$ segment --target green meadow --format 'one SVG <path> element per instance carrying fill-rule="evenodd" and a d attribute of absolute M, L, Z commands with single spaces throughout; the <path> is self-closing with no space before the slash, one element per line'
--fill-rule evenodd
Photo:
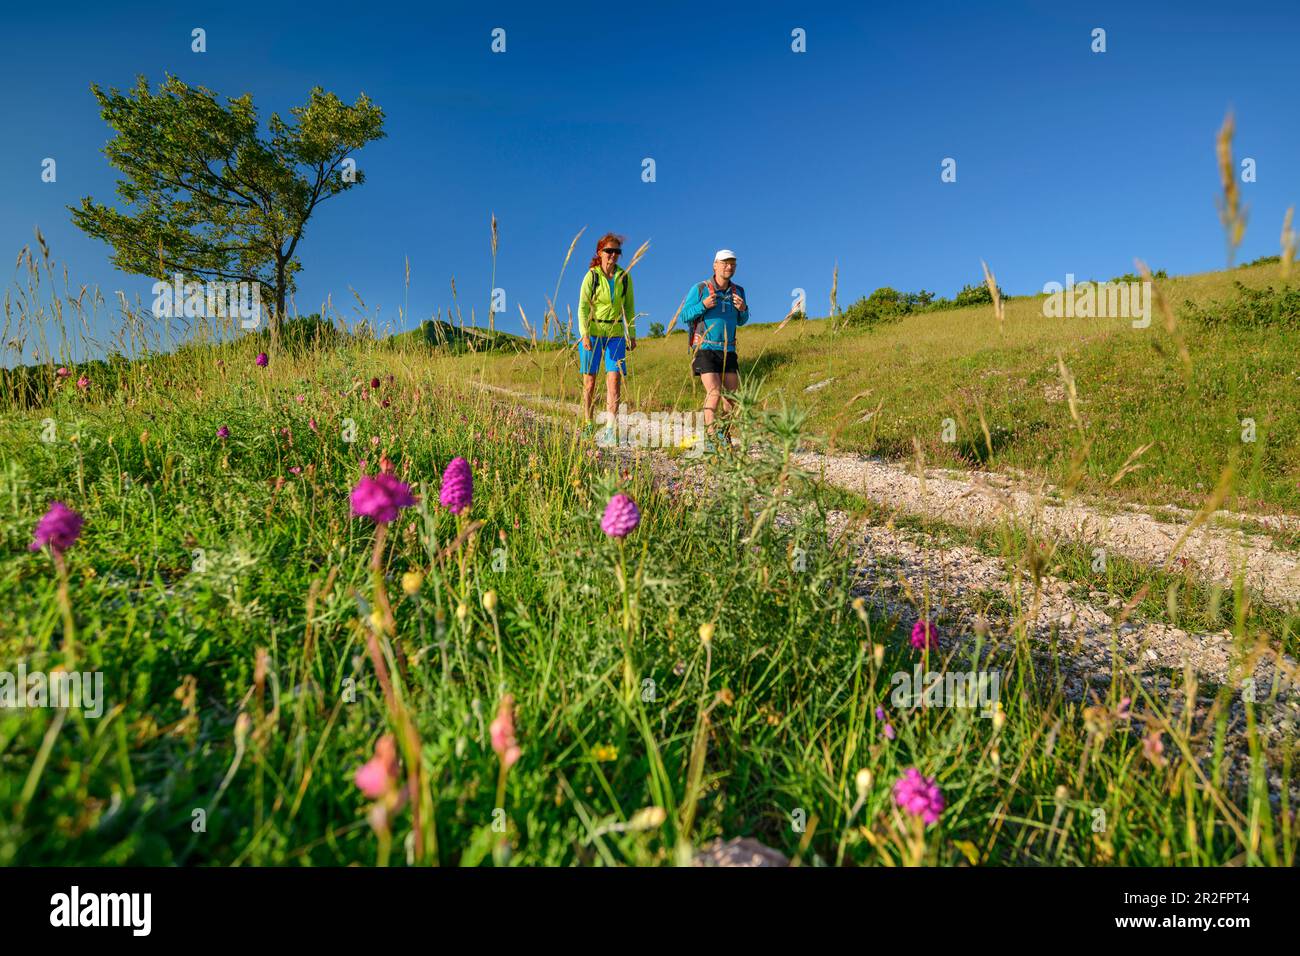
<path fill-rule="evenodd" d="M 1001 325 L 988 307 L 911 316 L 867 330 L 829 330 L 827 320 L 743 329 L 742 372 L 753 381 L 736 416 L 737 451 L 700 459 L 707 496 L 653 480 L 647 466 L 617 464 L 568 427 L 533 418 L 473 380 L 574 399 L 573 357 L 562 348 L 450 356 L 416 340 L 340 336 L 272 345 L 264 333 L 149 356 L 59 377 L 53 361 L 30 373 L 39 395 L 7 393 L 0 431 L 0 594 L 0 670 L 103 674 L 103 711 L 16 704 L 0 712 L 0 864 L 511 865 L 677 865 L 712 838 L 755 837 L 804 865 L 1294 865 L 1297 837 L 1290 797 L 1294 741 L 1272 742 L 1258 726 L 1272 697 L 1241 703 L 1233 687 L 1199 687 L 1183 673 L 1163 693 L 1137 681 L 1118 659 L 1092 701 L 1066 701 L 1062 671 L 1030 643 L 1015 613 L 939 650 L 915 647 L 909 625 L 856 602 L 858 556 L 825 535 L 827 509 L 857 507 L 794 468 L 791 452 L 819 438 L 876 455 L 923 456 L 927 463 L 1020 469 L 1063 482 L 1078 459 L 1081 486 L 1137 499 L 1200 503 L 1230 466 L 1237 507 L 1289 509 L 1296 495 L 1295 381 L 1283 330 L 1209 332 L 1184 319 L 1172 335 L 1157 313 L 1145 331 L 1120 320 L 1044 320 L 1037 298 L 1011 299 Z M 643 340 L 633 354 L 628 403 L 638 409 L 695 405 L 681 336 Z M 998 673 L 997 709 L 898 704 L 893 685 L 917 666 L 947 674 Z M 418 498 L 388 522 L 352 512 L 354 488 L 384 471 Z M 28 548 L 51 499 L 83 516 L 79 537 L 60 554 Z M 472 504 L 456 515 L 439 500 L 444 471 L 457 456 L 473 469 Z M 1240 651 L 1278 640 L 1248 614 L 1243 592 L 1224 599 Z M 1228 274 L 1161 282 L 1171 303 L 1229 295 Z M 913 769 L 931 782 L 931 821 L 898 802 L 894 786 Z M 623 537 L 601 529 L 616 493 L 636 502 L 640 523 Z M 1060 382 L 1057 351 L 1077 384 L 1079 419 L 1043 393 Z M 1033 536 L 1005 539 L 1008 567 L 1020 565 Z M 1277 280 L 1268 266 L 1230 274 L 1257 287 Z M 1139 469 L 1108 485 L 1136 447 L 1150 443 Z M 1240 442 L 1240 417 L 1258 421 L 1258 441 Z M 1182 373 L 1176 336 L 1185 336 L 1192 370 Z M 941 441 L 942 419 L 957 421 L 958 442 Z M 374 769 L 382 786 L 361 786 L 360 769 Z M 1193 713 L 1182 702 L 1199 691 L 1207 704 Z"/>

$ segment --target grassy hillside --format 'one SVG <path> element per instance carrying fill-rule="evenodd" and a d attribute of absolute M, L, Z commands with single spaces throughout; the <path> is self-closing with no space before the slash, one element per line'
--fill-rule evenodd
<path fill-rule="evenodd" d="M 467 354 L 501 352 L 513 354 L 529 350 L 532 346 L 528 338 L 498 330 L 490 330 L 458 325 L 442 320 L 434 319 L 425 321 L 417 328 L 391 336 L 383 340 L 388 347 L 399 350 L 416 347 L 427 347 L 455 354 Z M 544 343 L 540 347 L 545 348 L 549 345 Z"/>
<path fill-rule="evenodd" d="M 1183 306 L 1186 299 L 1205 307 L 1235 298 L 1234 279 L 1252 288 L 1282 287 L 1276 263 L 1157 281 L 1157 287 L 1178 316 L 1174 335 L 1154 307 L 1150 328 L 1134 329 L 1129 319 L 1045 318 L 1042 295 L 1007 300 L 1001 326 L 989 306 L 920 313 L 868 329 L 831 330 L 826 320 L 757 325 L 740 330 L 741 376 L 763 376 L 768 405 L 793 402 L 810 410 L 812 428 L 833 440 L 834 447 L 896 458 L 914 458 L 916 441 L 927 464 L 1018 469 L 1064 485 L 1083 442 L 1088 442 L 1079 477 L 1082 489 L 1146 502 L 1197 505 L 1215 488 L 1226 468 L 1234 468 L 1233 504 L 1244 510 L 1300 509 L 1300 384 L 1295 359 L 1300 333 L 1289 327 L 1211 328 L 1190 319 Z M 632 409 L 691 408 L 701 404 L 703 391 L 690 373 L 684 337 L 674 334 L 662 339 L 640 339 L 630 359 L 625 397 Z M 457 358 L 454 374 L 480 376 L 488 382 L 576 401 L 580 384 L 572 349 L 547 354 Z M 1058 352 L 1075 384 L 1080 422 L 1075 424 L 1057 361 Z M 1178 347 L 1179 337 L 1185 342 L 1192 369 L 1185 374 Z M 1254 442 L 1242 441 L 1246 418 L 1255 421 Z M 945 419 L 952 419 L 954 441 L 944 442 Z M 1138 466 L 1111 483 L 1127 462 Z M 1147 444 L 1150 448 L 1132 463 L 1129 456 Z"/>

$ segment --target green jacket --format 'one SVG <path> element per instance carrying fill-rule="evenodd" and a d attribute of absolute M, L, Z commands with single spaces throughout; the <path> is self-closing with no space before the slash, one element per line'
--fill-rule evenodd
<path fill-rule="evenodd" d="M 624 317 L 627 322 L 627 332 L 635 337 L 634 319 L 636 314 L 635 310 L 633 289 L 630 276 L 622 267 L 617 266 L 614 276 L 615 296 L 611 299 L 609 281 L 598 269 L 592 268 L 587 271 L 580 288 L 578 315 L 580 336 L 624 336 Z"/>

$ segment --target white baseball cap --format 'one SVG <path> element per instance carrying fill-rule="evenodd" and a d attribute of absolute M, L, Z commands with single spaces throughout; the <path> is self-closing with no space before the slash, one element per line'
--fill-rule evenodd
<path fill-rule="evenodd" d="M 715 262 L 728 259 L 737 259 L 736 254 L 732 251 L 728 249 L 720 249 L 715 255 Z"/>

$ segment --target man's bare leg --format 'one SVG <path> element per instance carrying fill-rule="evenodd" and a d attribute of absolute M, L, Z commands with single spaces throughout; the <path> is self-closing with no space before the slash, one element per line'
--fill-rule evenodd
<path fill-rule="evenodd" d="M 715 411 L 721 398 L 722 376 L 717 373 L 703 373 L 700 377 L 706 392 L 703 410 L 706 429 L 711 431 L 715 416 Z"/>

